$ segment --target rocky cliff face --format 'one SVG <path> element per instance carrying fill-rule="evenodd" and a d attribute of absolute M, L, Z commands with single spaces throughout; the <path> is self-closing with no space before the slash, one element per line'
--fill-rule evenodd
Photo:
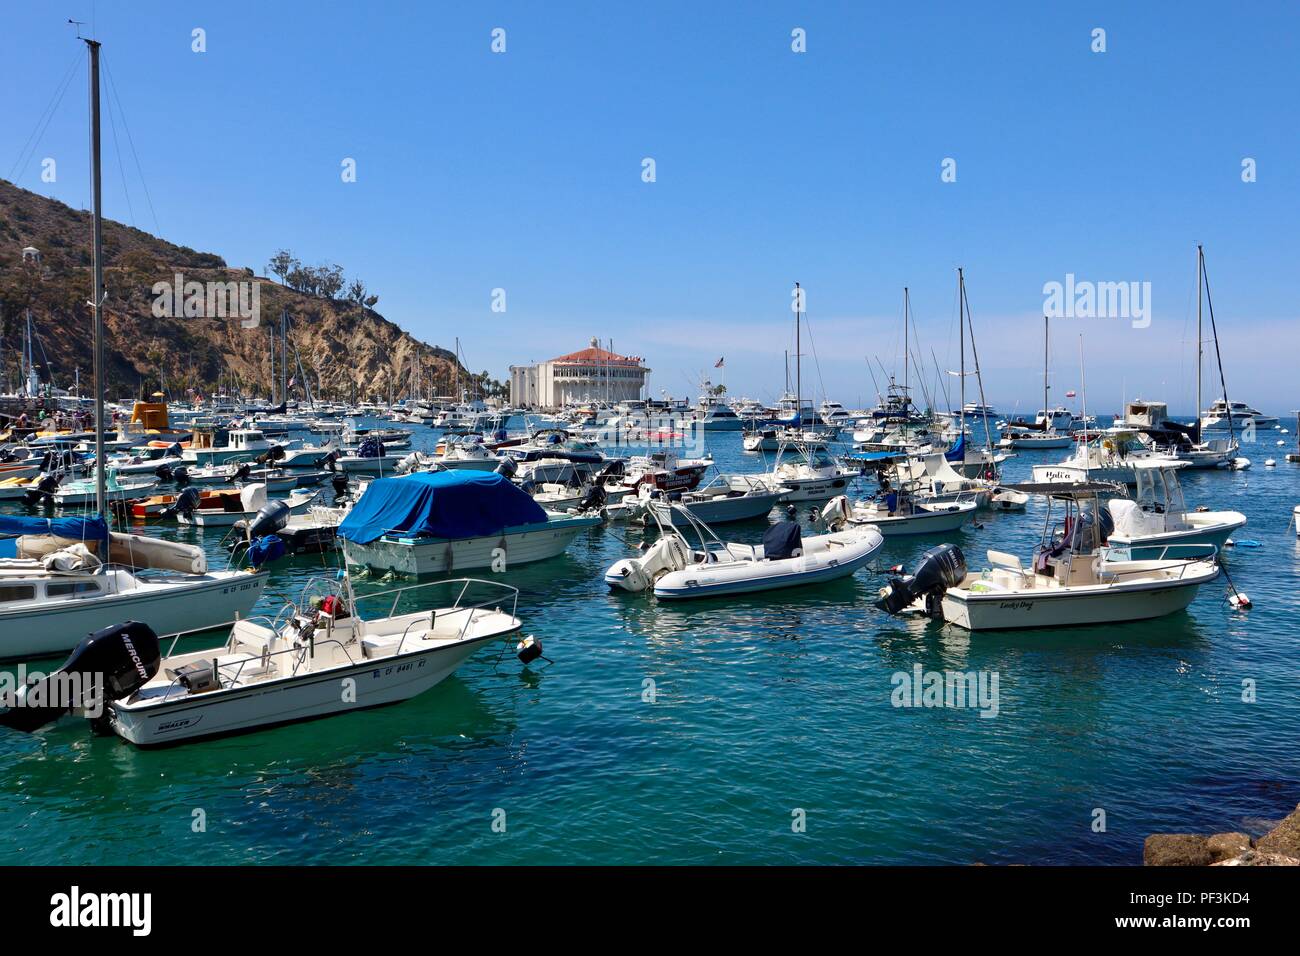
<path fill-rule="evenodd" d="M 1179 834 L 1156 834 L 1148 837 L 1144 846 L 1143 862 L 1146 866 L 1211 865 L 1234 866 L 1300 866 L 1300 805 L 1264 836 L 1254 840 L 1246 833 L 1232 832 L 1211 835 Z"/>
<path fill-rule="evenodd" d="M 297 292 L 250 269 L 231 268 L 218 256 L 173 244 L 126 225 L 106 220 L 103 225 L 107 375 L 110 398 L 157 389 L 161 377 L 174 397 L 191 387 L 205 394 L 235 382 L 249 394 L 269 395 L 271 331 L 284 309 L 290 316 L 290 372 L 301 383 L 293 351 L 294 346 L 316 397 L 386 399 L 405 395 L 417 364 L 426 390 L 449 396 L 458 373 L 453 353 L 418 341 L 374 310 L 356 302 Z M 0 180 L 0 386 L 15 379 L 25 313 L 30 309 L 39 337 L 38 366 L 47 361 L 56 386 L 69 388 L 78 366 L 84 388 L 91 385 L 91 215 Z M 222 290 L 206 283 L 256 283 L 260 326 L 251 329 L 228 309 L 225 319 L 186 314 L 184 291 L 172 314 L 157 317 L 155 283 L 173 284 L 178 271 L 185 282 L 215 289 L 213 305 L 221 305 Z M 40 261 L 22 255 L 29 245 L 39 251 Z M 244 303 L 251 305 L 252 286 L 244 286 Z M 461 367 L 458 378 L 463 387 L 471 376 Z M 202 310 L 210 304 L 205 290 Z M 198 301 L 190 295 L 191 313 Z"/>

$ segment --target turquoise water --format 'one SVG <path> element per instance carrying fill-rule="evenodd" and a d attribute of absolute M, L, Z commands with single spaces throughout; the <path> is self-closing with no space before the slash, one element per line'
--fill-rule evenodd
<path fill-rule="evenodd" d="M 1226 607 L 1222 582 L 1204 588 L 1187 613 L 1143 624 L 976 636 L 929 622 L 891 620 L 869 605 L 882 579 L 870 574 L 813 589 L 675 606 L 605 590 L 600 576 L 641 533 L 593 529 L 555 561 L 515 568 L 506 579 L 520 589 L 519 615 L 555 663 L 528 668 L 487 648 L 434 690 L 404 704 L 170 749 L 145 752 L 112 738 L 96 738 L 71 717 L 34 737 L 0 734 L 0 862 L 37 864 L 489 863 L 1138 863 L 1144 836 L 1157 831 L 1261 830 L 1300 800 L 1300 712 L 1296 642 L 1300 548 L 1287 520 L 1300 497 L 1300 465 L 1287 465 L 1272 437 L 1244 450 L 1256 467 L 1241 473 L 1183 473 L 1188 503 L 1243 510 L 1251 522 L 1238 537 L 1260 542 L 1228 553 L 1229 571 L 1256 604 L 1244 614 Z M 893 707 L 891 677 L 921 667 L 998 673 L 999 713 L 989 720 L 974 709 Z M 1038 538 L 1042 512 L 979 516 L 982 527 L 954 537 L 978 568 L 986 547 L 1026 554 Z M 272 612 L 322 568 L 319 556 L 279 564 L 258 612 Z M 758 471 L 762 461 L 741 451 L 738 434 L 712 434 L 709 445 L 724 469 Z M 887 542 L 880 565 L 909 564 L 937 539 Z M 1058 452 L 1022 453 L 1007 465 L 1008 478 L 1027 477 L 1031 463 L 1065 457 Z M 725 537 L 757 541 L 763 525 L 732 525 Z M 1256 681 L 1257 703 L 1241 701 L 1245 679 Z M 792 832 L 795 809 L 805 811 L 806 831 Z M 1105 833 L 1092 830 L 1097 808 L 1105 811 Z M 192 831 L 199 810 L 207 830 Z"/>

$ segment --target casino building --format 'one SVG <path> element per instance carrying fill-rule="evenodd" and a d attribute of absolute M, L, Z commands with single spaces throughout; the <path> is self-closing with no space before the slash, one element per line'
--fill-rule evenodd
<path fill-rule="evenodd" d="M 640 357 L 623 356 L 599 346 L 598 339 L 593 337 L 588 348 L 533 365 L 510 367 L 511 403 L 516 406 L 550 409 L 558 409 L 566 405 L 600 402 L 613 403 L 642 399 L 647 377 L 651 372 Z"/>

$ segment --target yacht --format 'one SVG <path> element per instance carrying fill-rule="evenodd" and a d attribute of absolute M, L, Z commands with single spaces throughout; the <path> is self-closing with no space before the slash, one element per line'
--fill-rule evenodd
<path fill-rule="evenodd" d="M 216 446 L 213 432 L 196 430 L 188 446 L 183 448 L 182 457 L 188 462 L 203 465 L 217 465 L 224 464 L 236 458 L 250 458 L 269 452 L 274 446 L 259 429 L 231 429 L 228 434 L 226 446 Z"/>
<path fill-rule="evenodd" d="M 852 415 L 838 402 L 826 400 L 821 403 L 819 410 L 819 418 L 824 425 L 838 428 L 850 425 L 854 420 Z"/>
<path fill-rule="evenodd" d="M 1263 428 L 1273 428 L 1279 424 L 1278 418 L 1266 415 L 1245 403 L 1235 402 L 1228 403 L 1218 398 L 1211 407 L 1203 412 L 1200 425 L 1205 430 L 1230 428 L 1241 429 L 1252 423 L 1256 429 Z"/>
<path fill-rule="evenodd" d="M 743 427 L 743 421 L 726 403 L 718 399 L 702 396 L 696 410 L 696 421 L 705 431 L 740 431 Z"/>

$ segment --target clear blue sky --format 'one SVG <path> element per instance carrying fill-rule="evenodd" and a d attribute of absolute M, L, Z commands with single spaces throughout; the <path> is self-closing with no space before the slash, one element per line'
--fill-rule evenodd
<path fill-rule="evenodd" d="M 1205 243 L 1232 395 L 1279 413 L 1300 406 L 1296 271 L 1300 206 L 1300 8 L 1295 3 L 707 4 L 162 3 L 75 0 L 35 4 L 5 1 L 0 47 L 0 176 L 9 173 L 62 75 L 82 53 L 66 17 L 94 22 L 140 158 L 157 225 L 120 127 L 130 209 L 111 130 L 105 129 L 105 214 L 260 271 L 279 246 L 310 262 L 337 261 L 381 296 L 379 311 L 427 341 L 446 346 L 459 334 L 470 366 L 503 377 L 509 364 L 561 355 L 598 335 L 653 366 L 652 389 L 684 394 L 724 354 L 729 391 L 771 400 L 782 389 L 783 350 L 793 347 L 789 292 L 795 279 L 806 286 L 814 354 L 805 341 L 807 390 L 854 405 L 874 398 L 868 355 L 893 368 L 900 360 L 902 286 L 910 285 L 923 350 L 956 367 L 955 267 L 964 265 L 988 396 L 1003 409 L 1036 407 L 1040 392 L 1043 283 L 1079 279 L 1151 282 L 1153 323 L 1144 330 L 1118 319 L 1062 319 L 1053 328 L 1056 398 L 1078 385 L 1078 332 L 1084 332 L 1090 409 L 1109 413 L 1137 394 L 1191 410 L 1196 241 Z M 79 74 L 28 163 L 11 178 L 79 207 L 88 201 L 84 74 Z M 58 159 L 58 183 L 39 181 L 42 157 Z M 507 53 L 490 52 L 492 28 L 507 30 Z M 340 181 L 342 158 L 357 159 L 357 183 Z M 206 29 L 207 53 L 191 53 L 192 28 Z M 1256 159 L 1258 182 L 1241 182 L 1242 158 Z M 944 157 L 957 160 L 957 182 L 940 182 Z M 807 53 L 791 52 L 793 28 L 807 30 Z M 506 289 L 507 313 L 489 311 L 495 287 Z M 656 160 L 657 182 L 641 182 L 642 158 Z M 1093 28 L 1106 29 L 1106 53 L 1091 52 Z"/>

